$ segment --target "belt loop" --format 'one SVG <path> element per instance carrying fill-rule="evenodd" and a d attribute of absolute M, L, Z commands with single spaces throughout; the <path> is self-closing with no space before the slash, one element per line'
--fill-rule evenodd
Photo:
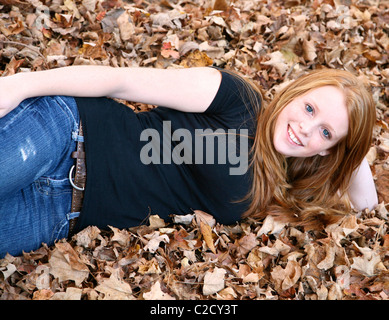
<path fill-rule="evenodd" d="M 66 215 L 67 219 L 67 220 L 71 221 L 70 220 L 78 218 L 80 216 L 80 212 L 73 212 L 69 213 Z"/>
<path fill-rule="evenodd" d="M 82 135 L 78 135 L 80 134 L 76 131 L 73 131 L 72 134 L 72 140 L 76 141 L 77 142 L 84 142 L 84 137 Z"/>
<path fill-rule="evenodd" d="M 80 123 L 79 126 L 75 124 L 74 132 L 73 130 L 72 133 L 72 140 L 78 142 L 84 142 L 84 138 L 82 130 L 82 124 L 80 119 Z"/>

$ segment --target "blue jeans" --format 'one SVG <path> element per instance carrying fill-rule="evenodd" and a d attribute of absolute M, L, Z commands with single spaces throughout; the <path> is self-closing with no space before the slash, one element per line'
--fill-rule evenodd
<path fill-rule="evenodd" d="M 75 163 L 70 154 L 75 150 L 79 123 L 79 116 L 75 100 L 70 97 L 57 96 L 53 97 L 45 97 L 31 98 L 24 101 L 15 109 L 0 120 L 0 259 L 8 252 L 13 255 L 20 255 L 23 251 L 27 252 L 38 249 L 43 242 L 52 245 L 55 240 L 67 237 L 69 225 L 72 190 L 68 176 L 70 168 Z"/>

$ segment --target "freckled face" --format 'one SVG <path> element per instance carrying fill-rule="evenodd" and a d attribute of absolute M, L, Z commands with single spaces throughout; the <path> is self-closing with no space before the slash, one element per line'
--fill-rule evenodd
<path fill-rule="evenodd" d="M 310 157 L 318 154 L 324 156 L 328 154 L 330 148 L 334 146 L 343 138 L 347 135 L 349 122 L 347 109 L 343 92 L 335 86 L 324 86 L 312 90 L 307 93 L 292 100 L 280 113 L 276 121 L 273 141 L 275 149 L 280 153 L 287 157 Z"/>

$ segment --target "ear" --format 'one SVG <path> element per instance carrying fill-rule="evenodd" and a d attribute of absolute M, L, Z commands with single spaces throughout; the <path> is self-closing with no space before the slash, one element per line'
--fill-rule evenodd
<path fill-rule="evenodd" d="M 330 152 L 329 150 L 325 150 L 318 153 L 320 156 L 325 156 L 331 153 Z"/>

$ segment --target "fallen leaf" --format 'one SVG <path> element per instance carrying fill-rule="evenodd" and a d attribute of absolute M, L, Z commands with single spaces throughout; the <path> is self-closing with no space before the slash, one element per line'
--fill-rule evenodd
<path fill-rule="evenodd" d="M 381 262 L 381 259 L 379 255 L 373 251 L 371 253 L 367 253 L 360 257 L 355 257 L 353 258 L 353 262 L 350 268 L 357 270 L 368 276 L 374 276 L 375 274 L 377 264 Z"/>
<path fill-rule="evenodd" d="M 82 289 L 78 288 L 71 287 L 67 287 L 65 292 L 58 292 L 53 295 L 50 299 L 51 300 L 81 300 L 82 293 Z"/>
<path fill-rule="evenodd" d="M 119 268 L 111 268 L 109 269 L 112 273 L 108 279 L 103 279 L 95 289 L 97 291 L 103 294 L 102 300 L 133 300 L 132 291 L 131 287 L 128 283 L 123 280 L 123 271 Z"/>
<path fill-rule="evenodd" d="M 51 282 L 50 275 L 50 268 L 46 265 L 42 265 L 37 267 L 36 272 L 39 275 L 36 280 L 36 287 L 39 291 L 40 290 L 50 289 Z"/>
<path fill-rule="evenodd" d="M 213 60 L 204 52 L 198 51 L 200 50 L 196 50 L 194 51 L 189 53 L 180 63 L 180 65 L 187 68 L 198 67 L 202 67 L 209 66 L 213 64 Z"/>
<path fill-rule="evenodd" d="M 201 233 L 203 237 L 205 242 L 210 250 L 215 254 L 216 254 L 216 250 L 214 244 L 212 236 L 212 230 L 210 226 L 202 221 L 200 221 L 200 227 Z"/>
<path fill-rule="evenodd" d="M 148 236 L 149 238 L 148 242 L 144 248 L 145 251 L 149 251 L 153 253 L 159 248 L 161 242 L 168 243 L 170 242 L 169 238 L 166 234 L 160 235 L 161 234 L 157 231 L 152 234 L 153 235 Z"/>
<path fill-rule="evenodd" d="M 208 271 L 206 272 L 204 277 L 203 294 L 206 295 L 211 295 L 223 289 L 224 289 L 225 285 L 224 277 L 226 273 L 226 270 L 222 268 L 214 267 L 216 268 L 212 271 Z"/>
<path fill-rule="evenodd" d="M 304 57 L 307 61 L 314 61 L 316 58 L 317 57 L 315 44 L 314 40 L 309 40 L 304 39 L 303 43 Z"/>
<path fill-rule="evenodd" d="M 335 254 L 336 250 L 334 242 L 328 241 L 330 242 L 325 245 L 326 254 L 325 258 L 319 263 L 317 265 L 318 268 L 321 269 L 327 270 L 333 267 L 335 258 Z"/>
<path fill-rule="evenodd" d="M 283 54 L 279 51 L 276 51 L 269 54 L 270 60 L 261 63 L 264 65 L 268 65 L 274 67 L 282 77 L 290 68 L 289 64 L 286 61 Z"/>
<path fill-rule="evenodd" d="M 157 215 L 151 215 L 149 218 L 150 229 L 151 228 L 156 229 L 165 227 L 166 225 L 165 221 L 162 219 Z"/>
<path fill-rule="evenodd" d="M 32 299 L 33 300 L 50 300 L 51 298 L 54 294 L 50 289 L 41 289 L 43 290 L 38 290 L 34 292 Z"/>
<path fill-rule="evenodd" d="M 235 300 L 238 296 L 238 295 L 232 287 L 228 287 L 222 290 L 217 293 L 217 298 L 223 300 Z"/>
<path fill-rule="evenodd" d="M 302 274 L 300 265 L 295 261 L 288 261 L 286 266 L 285 269 L 280 266 L 276 266 L 271 273 L 271 276 L 279 290 L 280 290 L 284 291 L 289 289 L 296 284 Z"/>
<path fill-rule="evenodd" d="M 87 266 L 83 263 L 82 263 L 77 254 L 68 242 L 57 242 L 49 260 L 50 272 L 54 277 L 58 278 L 60 282 L 68 280 L 73 280 L 76 286 L 80 286 L 83 281 L 86 280 L 89 275 L 89 270 Z"/>
<path fill-rule="evenodd" d="M 143 275 L 148 274 L 161 274 L 162 272 L 156 259 L 151 259 L 153 260 L 147 261 L 143 264 L 139 266 L 138 271 L 139 273 Z"/>
<path fill-rule="evenodd" d="M 273 216 L 270 215 L 266 217 L 262 226 L 259 230 L 257 234 L 257 237 L 263 234 L 269 234 L 267 233 L 274 234 L 279 234 L 284 228 L 287 224 L 276 220 Z"/>
<path fill-rule="evenodd" d="M 216 222 L 215 218 L 211 215 L 203 211 L 199 210 L 194 210 L 194 212 L 197 224 L 200 225 L 201 221 L 202 222 L 210 226 L 211 228 L 215 226 Z"/>
<path fill-rule="evenodd" d="M 188 214 L 186 215 L 175 215 L 173 218 L 174 223 L 187 225 L 191 224 L 194 218 L 195 218 L 195 214 Z"/>
<path fill-rule="evenodd" d="M 1 274 L 1 280 L 3 281 L 5 280 L 13 274 L 17 269 L 15 265 L 10 263 L 8 263 L 5 268 L 1 268 L 0 270 Z"/>
<path fill-rule="evenodd" d="M 288 253 L 291 249 L 291 248 L 280 240 L 278 239 L 277 238 L 273 245 L 271 247 L 267 246 L 260 247 L 258 250 L 261 252 L 263 252 L 274 256 L 278 256 L 279 254 L 284 255 Z"/>
<path fill-rule="evenodd" d="M 94 11 L 96 7 L 97 0 L 82 0 L 82 4 L 85 8 L 86 9 L 89 11 Z"/>
<path fill-rule="evenodd" d="M 82 246 L 86 248 L 89 248 L 92 244 L 93 240 L 97 239 L 97 238 L 100 233 L 100 229 L 94 226 L 88 226 L 88 227 L 84 229 L 72 237 L 75 239 L 75 240 L 78 246 Z"/>
<path fill-rule="evenodd" d="M 147 300 L 176 300 L 175 298 L 167 293 L 163 292 L 161 288 L 161 283 L 158 281 L 156 281 L 152 286 L 150 291 L 143 294 L 144 299 Z"/>
<path fill-rule="evenodd" d="M 118 17 L 117 21 L 118 27 L 119 25 L 120 36 L 123 41 L 128 41 L 135 33 L 135 28 L 134 24 L 130 21 L 130 15 L 126 12 L 123 13 L 123 14 Z"/>
<path fill-rule="evenodd" d="M 236 242 L 237 247 L 237 251 L 238 251 L 240 255 L 245 255 L 248 253 L 260 243 L 256 240 L 256 236 L 252 233 L 248 234 L 250 235 L 246 235 L 240 239 Z"/>

